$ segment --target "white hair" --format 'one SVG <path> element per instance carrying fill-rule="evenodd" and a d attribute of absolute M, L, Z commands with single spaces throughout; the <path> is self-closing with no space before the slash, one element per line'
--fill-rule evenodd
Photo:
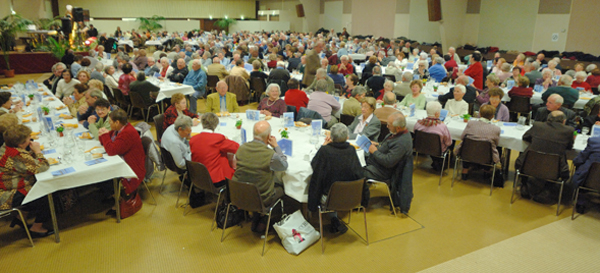
<path fill-rule="evenodd" d="M 575 73 L 575 78 L 579 78 L 580 77 L 584 78 L 587 77 L 587 73 L 583 72 L 584 71 L 580 71 Z"/>
<path fill-rule="evenodd" d="M 454 91 L 458 91 L 462 93 L 463 94 L 467 93 L 466 92 L 466 89 L 464 85 L 460 84 L 458 84 L 454 87 Z"/>
<path fill-rule="evenodd" d="M 542 75 L 550 74 L 548 75 L 552 76 L 553 75 L 553 71 L 547 68 L 546 68 L 542 70 Z"/>
<path fill-rule="evenodd" d="M 278 97 L 281 93 L 280 86 L 278 84 L 272 83 L 268 85 L 266 91 L 267 89 L 269 96 L 271 91 L 272 93 L 272 89 L 275 88 L 278 93 Z"/>
<path fill-rule="evenodd" d="M 435 115 L 441 111 L 442 107 L 440 103 L 436 101 L 431 101 L 433 102 L 428 102 L 426 108 L 427 116 L 430 117 L 435 117 Z"/>

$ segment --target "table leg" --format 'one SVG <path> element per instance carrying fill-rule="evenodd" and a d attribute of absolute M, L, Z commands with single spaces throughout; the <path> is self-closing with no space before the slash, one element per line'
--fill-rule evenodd
<path fill-rule="evenodd" d="M 114 196 L 115 202 L 115 203 L 117 223 L 120 223 L 121 221 L 120 208 L 120 183 L 117 177 L 113 179 L 115 198 Z"/>
<path fill-rule="evenodd" d="M 53 227 L 55 234 L 55 239 L 56 243 L 60 243 L 59 229 L 58 227 L 57 220 L 56 216 L 54 203 L 52 194 L 48 194 L 49 208 L 50 208 L 51 218 L 53 223 Z"/>

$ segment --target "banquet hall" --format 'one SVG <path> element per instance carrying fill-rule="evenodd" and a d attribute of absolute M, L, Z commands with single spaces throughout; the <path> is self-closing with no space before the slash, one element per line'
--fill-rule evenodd
<path fill-rule="evenodd" d="M 38 181 L 26 193 L 24 205 L 45 200 L 53 217 L 42 225 L 51 233 L 29 237 L 15 213 L 0 214 L 0 262 L 10 272 L 115 272 L 128 271 L 173 272 L 185 270 L 222 271 L 258 270 L 298 272 L 302 271 L 467 272 L 597 272 L 600 219 L 597 195 L 578 194 L 574 182 L 582 165 L 598 161 L 600 150 L 593 150 L 594 125 L 600 127 L 599 99 L 597 86 L 600 81 L 600 38 L 590 34 L 600 32 L 599 1 L 590 0 L 374 0 L 200 0 L 178 1 L 156 0 L 103 1 L 83 0 L 0 0 L 0 15 L 8 22 L 18 16 L 30 20 L 9 43 L 0 69 L 15 74 L 0 77 L 1 94 L 11 92 L 12 108 L 1 109 L 32 130 L 31 139 L 46 146 L 41 155 L 60 161 L 45 171 L 29 175 Z M 334 122 L 346 124 L 350 134 L 361 131 L 364 109 L 382 93 L 372 111 L 389 107 L 402 114 L 404 130 L 415 138 L 420 121 L 436 117 L 432 101 L 444 111 L 442 97 L 469 102 L 469 114 L 438 119 L 448 132 L 450 153 L 441 168 L 412 141 L 411 172 L 409 208 L 390 202 L 396 200 L 394 182 L 365 183 L 371 193 L 367 208 L 337 212 L 348 232 L 335 232 L 325 215 L 320 229 L 320 214 L 310 210 L 311 160 L 334 131 L 311 101 L 323 95 L 340 105 L 326 110 Z M 260 121 L 269 123 L 272 135 L 287 159 L 287 170 L 282 173 L 282 211 L 288 216 L 297 211 L 320 235 L 298 255 L 290 254 L 275 228 L 257 233 L 253 215 L 242 213 L 234 227 L 216 227 L 218 201 L 226 205 L 234 195 L 227 191 L 227 198 L 204 191 L 200 207 L 191 200 L 201 191 L 182 182 L 192 178 L 191 165 L 165 166 L 166 158 L 194 161 L 193 139 L 211 130 L 240 147 L 252 142 L 254 126 Z M 551 113 L 557 87 L 574 90 L 577 96 L 571 105 L 558 106 L 574 113 L 571 145 L 563 152 L 570 173 L 562 187 L 551 187 L 552 198 L 526 198 L 514 178 L 525 170 L 514 166 L 520 155 L 532 149 L 532 140 L 525 137 L 536 124 L 553 122 L 536 118 L 541 109 Z M 471 167 L 467 177 L 460 171 L 469 168 L 457 161 L 455 146 L 466 143 L 464 133 L 473 122 L 481 122 L 484 105 L 508 106 L 511 120 L 488 120 L 500 129 L 498 146 L 499 160 L 490 169 Z M 126 130 L 112 125 L 118 124 L 137 128 L 142 140 L 131 146 L 146 144 L 144 151 L 145 177 L 140 179 L 130 157 L 111 152 L 111 143 Z M 299 94 L 307 98 L 302 107 L 322 120 L 323 128 L 297 123 L 301 107 L 289 109 L 288 99 Z M 513 93 L 525 80 L 530 93 L 526 111 L 518 115 L 512 112 Z M 115 197 L 139 196 L 138 211 L 129 214 Z M 168 132 L 188 148 L 180 154 L 161 144 Z M 350 138 L 362 168 L 374 155 Z M 372 139 L 380 145 L 396 134 L 382 118 L 381 135 Z M 422 109 L 401 106 L 404 98 L 414 95 L 425 103 Z M 218 116 L 215 128 L 210 130 L 203 116 L 212 111 Z M 281 116 L 270 108 L 273 102 L 288 104 Z M 351 101 L 356 101 L 356 115 L 341 114 Z M 223 156 L 235 171 L 234 152 Z M 485 75 L 471 75 L 474 66 L 484 67 Z M 187 126 L 176 116 L 189 115 L 193 125 Z M 0 205 L 8 184 L 3 175 Z M 588 201 L 584 207 L 576 206 L 575 196 Z M 443 81 L 434 80 L 435 69 L 441 69 Z M 129 177 L 140 182 L 132 194 Z M 539 72 L 539 82 L 532 80 L 530 72 Z M 396 102 L 383 96 L 395 92 Z M 476 100 L 490 91 L 485 103 Z M 548 167 L 529 160 L 536 169 Z M 0 133 L 6 127 L 0 114 Z M 33 213 L 25 218 L 35 226 Z M 128 121 L 124 123 L 117 120 L 123 113 Z M 472 89 L 474 102 L 466 101 Z M 289 150 L 279 141 L 287 139 Z M 90 105 L 83 112 L 78 105 Z M 70 85 L 63 75 L 71 75 Z"/>

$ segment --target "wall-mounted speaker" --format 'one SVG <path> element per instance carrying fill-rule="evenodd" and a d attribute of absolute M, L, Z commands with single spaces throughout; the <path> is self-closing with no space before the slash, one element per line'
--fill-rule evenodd
<path fill-rule="evenodd" d="M 76 22 L 84 21 L 84 19 L 83 8 L 78 7 L 74 7 L 72 10 L 73 20 Z"/>
<path fill-rule="evenodd" d="M 428 0 L 428 13 L 429 21 L 440 21 L 442 18 L 441 5 L 440 0 Z"/>
<path fill-rule="evenodd" d="M 304 9 L 302 4 L 300 4 L 296 5 L 297 18 L 298 17 L 300 17 L 301 18 L 305 16 Z"/>

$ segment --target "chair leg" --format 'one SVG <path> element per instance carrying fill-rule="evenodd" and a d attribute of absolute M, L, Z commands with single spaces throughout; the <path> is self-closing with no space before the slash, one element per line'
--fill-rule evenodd
<path fill-rule="evenodd" d="M 215 208 L 212 224 L 211 222 L 211 233 L 214 229 L 214 227 L 216 222 L 217 210 L 220 203 L 220 199 L 221 195 L 224 190 L 223 188 L 219 193 L 218 195 L 217 204 Z"/>
<path fill-rule="evenodd" d="M 446 154 L 448 153 L 444 154 L 442 167 L 440 173 L 440 177 L 439 181 L 438 186 L 441 186 L 442 179 L 444 171 L 445 163 L 446 163 L 446 159 L 448 154 Z"/>
<path fill-rule="evenodd" d="M 154 202 L 154 205 L 157 206 L 157 202 L 153 194 L 150 190 L 147 184 L 146 179 L 144 179 L 143 182 L 144 185 L 147 190 L 151 196 Z"/>
<path fill-rule="evenodd" d="M 495 177 L 496 164 L 494 164 L 492 176 L 492 178 L 490 186 L 490 196 L 492 195 L 493 187 L 493 185 Z"/>
<path fill-rule="evenodd" d="M 187 172 L 185 172 L 182 180 L 181 183 L 180 189 L 176 203 L 176 209 L 178 206 L 178 202 L 180 198 L 181 193 L 183 188 L 184 182 L 186 178 L 187 174 Z M 192 187 L 192 185 L 189 186 Z"/>
<path fill-rule="evenodd" d="M 558 200 L 557 207 L 556 216 L 558 216 L 559 215 L 561 203 L 563 191 L 564 185 L 565 182 L 563 181 L 561 182 L 561 186 L 560 188 Z"/>
<path fill-rule="evenodd" d="M 515 174 L 515 176 L 513 184 L 513 188 L 512 190 L 510 203 L 513 204 L 514 202 L 514 195 L 515 195 L 519 180 L 520 180 L 519 171 L 517 170 Z"/>
<path fill-rule="evenodd" d="M 272 215 L 272 211 L 274 207 L 272 207 L 269 212 L 267 225 L 265 231 L 263 244 L 263 248 L 262 251 L 261 256 L 264 256 L 264 253 L 267 240 L 268 236 L 269 229 L 271 217 Z"/>
<path fill-rule="evenodd" d="M 34 243 L 31 236 L 30 232 L 24 217 L 22 213 L 19 209 L 15 209 L 18 213 L 20 218 L 23 223 L 23 225 L 27 235 L 32 247 L 34 247 Z"/>
<path fill-rule="evenodd" d="M 221 242 L 223 242 L 224 237 L 224 233 L 226 229 L 227 225 L 227 221 L 228 217 L 229 209 L 231 205 L 231 203 L 229 203 L 227 207 L 225 220 L 223 225 L 223 229 L 222 233 Z"/>
<path fill-rule="evenodd" d="M 319 230 L 321 234 L 320 233 L 321 237 L 320 239 L 322 248 L 322 255 L 324 252 L 324 248 L 323 235 L 324 231 L 323 230 L 322 216 L 322 212 L 319 206 L 319 224 L 320 230 Z"/>
<path fill-rule="evenodd" d="M 188 201 L 184 206 L 183 216 L 185 217 L 186 213 L 187 207 L 190 205 L 191 193 L 193 189 L 193 185 L 190 185 L 188 193 Z M 182 185 L 183 187 L 183 182 Z"/>
<path fill-rule="evenodd" d="M 388 192 L 388 196 L 390 200 L 390 205 L 393 211 L 395 217 L 397 217 L 396 208 L 394 203 L 393 202 L 391 194 L 391 190 L 389 186 L 388 187 L 386 183 L 387 190 Z M 364 208 L 364 209 L 366 213 L 366 208 Z"/>
<path fill-rule="evenodd" d="M 459 160 L 459 159 L 457 156 L 455 162 L 454 166 L 452 179 L 451 186 L 452 188 L 455 180 L 455 178 L 457 174 L 457 167 Z"/>
<path fill-rule="evenodd" d="M 578 201 L 578 197 L 580 188 L 578 186 L 575 193 L 575 197 L 573 203 L 572 214 L 571 219 L 574 220 L 575 210 L 576 212 L 576 206 Z"/>
<path fill-rule="evenodd" d="M 165 170 L 163 176 L 162 182 L 159 190 L 159 194 L 161 194 L 163 188 L 166 175 L 167 169 L 165 166 Z"/>
<path fill-rule="evenodd" d="M 414 169 L 416 169 L 419 164 L 418 164 L 419 162 L 418 157 L 419 153 L 417 152 L 415 152 L 415 160 Z"/>
<path fill-rule="evenodd" d="M 364 217 L 365 229 L 365 233 L 367 245 L 368 247 L 369 243 L 368 232 L 367 226 L 366 209 L 366 207 L 363 211 Z"/>

